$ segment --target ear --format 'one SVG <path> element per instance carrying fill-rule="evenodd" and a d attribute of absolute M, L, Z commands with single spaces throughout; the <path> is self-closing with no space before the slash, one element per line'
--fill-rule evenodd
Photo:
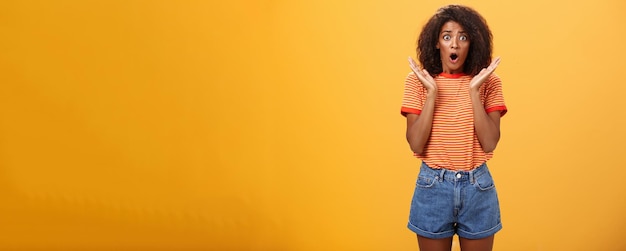
<path fill-rule="evenodd" d="M 436 49 L 439 50 L 440 48 L 438 42 L 436 45 Z"/>

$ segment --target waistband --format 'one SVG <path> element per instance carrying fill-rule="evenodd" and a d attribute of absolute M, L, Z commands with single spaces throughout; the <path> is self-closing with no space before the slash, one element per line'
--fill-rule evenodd
<path fill-rule="evenodd" d="M 472 184 L 479 177 L 489 172 L 488 168 L 486 163 L 484 163 L 478 167 L 472 170 L 468 171 L 457 171 L 445 169 L 435 169 L 430 167 L 422 161 L 421 171 L 429 172 L 437 176 L 442 180 L 449 181 L 470 181 Z"/>

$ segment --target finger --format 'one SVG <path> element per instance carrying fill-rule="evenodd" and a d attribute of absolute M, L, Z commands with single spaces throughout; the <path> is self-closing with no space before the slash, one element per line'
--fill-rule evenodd
<path fill-rule="evenodd" d="M 499 65 L 500 61 L 500 57 L 496 57 L 495 60 L 491 63 L 491 67 L 492 65 L 494 69 Z"/>
<path fill-rule="evenodd" d="M 413 67 L 414 67 L 418 68 L 415 66 L 417 66 L 416 62 L 410 57 L 408 57 L 409 64 Z"/>
<path fill-rule="evenodd" d="M 419 81 L 423 83 L 423 82 L 427 81 L 426 76 L 423 71 L 424 70 L 420 70 L 418 68 L 415 72 L 417 77 Z"/>
<path fill-rule="evenodd" d="M 424 74 L 423 70 L 421 69 L 413 59 L 409 57 L 410 66 L 413 71 L 420 82 L 424 82 L 426 80 L 426 76 L 428 76 L 428 74 Z"/>
<path fill-rule="evenodd" d="M 483 68 L 477 75 L 482 76 L 489 72 L 490 72 L 490 70 L 488 66 L 487 68 Z"/>
<path fill-rule="evenodd" d="M 418 79 L 422 84 L 430 82 L 429 77 L 430 79 L 430 75 L 426 69 L 419 69 L 415 72 Z"/>
<path fill-rule="evenodd" d="M 436 82 L 430 73 L 425 69 L 423 69 L 424 76 L 425 80 L 426 81 L 430 83 L 432 84 L 430 85 L 434 85 L 435 81 Z"/>
<path fill-rule="evenodd" d="M 423 78 L 422 77 L 422 74 L 420 70 L 412 66 L 411 68 L 415 76 L 419 79 Z"/>
<path fill-rule="evenodd" d="M 487 68 L 483 68 L 483 70 L 486 70 L 486 74 L 489 75 L 493 73 L 499 64 L 500 62 L 500 57 L 497 57 Z M 482 74 L 482 71 L 481 72 Z"/>
<path fill-rule="evenodd" d="M 417 65 L 414 60 L 410 57 L 408 59 L 410 68 L 417 74 L 417 71 L 419 71 Z"/>

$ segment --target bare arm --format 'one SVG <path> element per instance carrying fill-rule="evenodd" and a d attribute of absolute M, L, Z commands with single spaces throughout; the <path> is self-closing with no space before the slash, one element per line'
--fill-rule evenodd
<path fill-rule="evenodd" d="M 489 67 L 485 68 L 478 74 L 474 77 L 470 83 L 470 97 L 471 99 L 474 117 L 474 127 L 479 141 L 484 152 L 493 152 L 495 149 L 500 138 L 500 118 L 501 116 L 500 111 L 494 111 L 487 114 L 484 106 L 480 100 L 480 96 L 479 89 L 489 76 L 494 72 L 500 61 L 499 57 L 493 61 Z"/>
<path fill-rule="evenodd" d="M 430 136 L 432 126 L 435 102 L 436 98 L 436 93 L 432 95 L 427 93 L 427 98 L 424 105 L 420 115 L 414 114 L 407 114 L 407 126 L 406 137 L 412 151 L 417 154 L 422 154 L 427 141 Z"/>
<path fill-rule="evenodd" d="M 409 58 L 410 67 L 427 91 L 427 95 L 422 109 L 420 115 L 414 114 L 407 114 L 407 126 L 406 137 L 412 151 L 417 154 L 422 154 L 427 141 L 429 139 L 432 127 L 435 103 L 437 96 L 437 89 L 435 81 L 425 69 L 420 70 L 413 59 Z"/>
<path fill-rule="evenodd" d="M 486 153 L 494 151 L 500 138 L 500 111 L 494 111 L 487 114 L 481 102 L 478 94 L 471 93 L 472 104 L 473 108 L 474 118 L 474 125 L 477 136 L 483 150 Z"/>

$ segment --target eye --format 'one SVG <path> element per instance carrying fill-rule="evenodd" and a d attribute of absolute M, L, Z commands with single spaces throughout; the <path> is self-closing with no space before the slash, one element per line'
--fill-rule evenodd
<path fill-rule="evenodd" d="M 468 40 L 467 36 L 465 35 L 461 35 L 459 38 L 460 41 L 464 41 Z"/>
<path fill-rule="evenodd" d="M 445 34 L 442 38 L 447 41 L 448 40 L 452 39 L 451 38 L 451 36 L 446 34 L 446 36 Z"/>

